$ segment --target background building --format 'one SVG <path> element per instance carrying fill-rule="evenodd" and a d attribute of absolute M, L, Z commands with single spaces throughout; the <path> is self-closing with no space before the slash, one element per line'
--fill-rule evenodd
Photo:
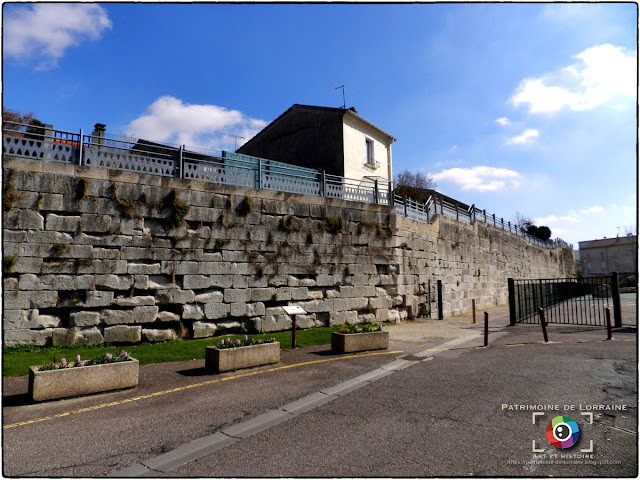
<path fill-rule="evenodd" d="M 624 272 L 631 273 L 637 271 L 637 236 L 629 236 L 625 237 L 620 237 L 579 242 L 580 261 L 582 269 L 582 273 L 584 277 L 596 276 L 609 274 L 612 272 Z"/>

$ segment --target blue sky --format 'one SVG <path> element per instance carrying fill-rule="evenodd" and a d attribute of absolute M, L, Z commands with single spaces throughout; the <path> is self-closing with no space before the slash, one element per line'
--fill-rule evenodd
<path fill-rule="evenodd" d="M 577 246 L 577 242 L 636 230 L 637 166 L 637 6 L 633 3 L 550 4 L 469 3 L 449 4 L 115 4 L 3 4 L 3 106 L 29 113 L 61 130 L 90 132 L 96 122 L 107 124 L 107 133 L 132 135 L 150 139 L 215 149 L 234 149 L 234 138 L 221 132 L 249 138 L 295 103 L 339 107 L 343 95 L 330 84 L 346 85 L 346 107 L 354 106 L 358 113 L 398 139 L 393 146 L 394 173 L 409 169 L 434 176 L 440 192 L 512 221 L 516 212 L 552 229 L 553 234 Z"/>

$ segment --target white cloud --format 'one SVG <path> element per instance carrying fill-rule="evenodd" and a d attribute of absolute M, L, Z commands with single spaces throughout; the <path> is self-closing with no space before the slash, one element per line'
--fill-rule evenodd
<path fill-rule="evenodd" d="M 62 3 L 35 3 L 28 6 L 23 6 L 7 9 L 4 17 L 3 34 L 3 52 L 6 56 L 18 59 L 29 59 L 35 57 L 38 62 L 37 69 L 46 69 L 55 68 L 59 59 L 64 55 L 66 49 L 76 45 L 86 38 L 94 40 L 99 38 L 104 30 L 111 28 L 111 22 L 105 10 L 97 4 L 85 3 L 66 4 Z"/>
<path fill-rule="evenodd" d="M 594 206 L 577 212 L 574 210 L 570 210 L 566 215 L 562 216 L 550 215 L 546 217 L 539 217 L 534 219 L 534 223 L 541 225 L 548 225 L 552 226 L 558 224 L 583 222 L 588 220 L 591 215 L 601 213 L 605 210 L 600 206 Z"/>
<path fill-rule="evenodd" d="M 604 211 L 604 208 L 600 206 L 594 206 L 587 209 L 581 210 L 580 213 L 583 214 L 600 213 Z"/>
<path fill-rule="evenodd" d="M 559 223 L 567 223 L 565 222 L 575 223 L 579 221 L 578 215 L 575 211 L 571 210 L 566 216 L 559 217 L 555 215 L 551 215 L 546 217 L 537 217 L 532 220 L 537 225 L 553 225 Z"/>
<path fill-rule="evenodd" d="M 605 44 L 588 48 L 574 57 L 580 61 L 557 71 L 537 78 L 527 78 L 521 81 L 509 102 L 516 106 L 527 105 L 530 113 L 553 113 L 566 108 L 575 111 L 591 110 L 621 97 L 626 97 L 635 100 L 637 95 L 636 77 L 637 53 L 609 44 Z"/>
<path fill-rule="evenodd" d="M 236 110 L 231 110 L 215 105 L 201 105 L 185 103 L 181 100 L 170 96 L 163 96 L 154 101 L 148 108 L 146 114 L 134 120 L 124 128 L 126 134 L 140 138 L 214 150 L 227 149 L 235 149 L 247 141 L 266 126 L 266 121 L 251 118 Z M 242 137 L 235 139 L 231 135 Z"/>
<path fill-rule="evenodd" d="M 539 136 L 539 132 L 534 129 L 527 129 L 520 135 L 507 139 L 505 143 L 508 144 L 525 144 L 530 143 Z"/>
<path fill-rule="evenodd" d="M 495 122 L 502 126 L 507 126 L 511 125 L 511 121 L 506 117 L 503 117 L 496 119 Z"/>
<path fill-rule="evenodd" d="M 629 205 L 608 205 L 604 207 L 598 205 L 577 210 L 572 209 L 563 214 L 552 214 L 547 216 L 536 217 L 531 220 L 538 226 L 546 225 L 551 229 L 553 237 L 560 237 L 577 247 L 578 242 L 596 238 L 613 237 L 622 230 L 622 226 L 635 224 L 635 208 Z"/>
<path fill-rule="evenodd" d="M 483 166 L 468 168 L 455 168 L 444 170 L 439 173 L 431 174 L 436 182 L 454 183 L 464 191 L 472 190 L 481 192 L 502 190 L 519 187 L 520 174 L 512 170 Z"/>

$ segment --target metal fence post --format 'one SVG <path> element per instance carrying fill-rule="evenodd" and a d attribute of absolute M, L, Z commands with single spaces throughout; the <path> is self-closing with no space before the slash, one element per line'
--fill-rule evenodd
<path fill-rule="evenodd" d="M 470 224 L 473 225 L 475 224 L 475 205 L 474 203 L 471 207 L 470 218 Z"/>
<path fill-rule="evenodd" d="M 257 187 L 258 189 L 262 189 L 262 159 L 258 159 L 258 170 Z"/>
<path fill-rule="evenodd" d="M 618 280 L 618 272 L 612 272 L 611 277 L 611 282 L 613 302 L 613 310 L 614 316 L 615 328 L 618 328 L 622 327 L 621 304 L 619 287 Z"/>
<path fill-rule="evenodd" d="M 405 218 L 408 218 L 408 200 L 407 195 L 404 195 L 403 197 L 404 215 Z"/>
<path fill-rule="evenodd" d="M 378 197 L 379 189 L 378 185 L 378 181 L 377 178 L 374 182 L 374 204 L 378 204 L 379 202 Z"/>
<path fill-rule="evenodd" d="M 443 320 L 443 309 L 442 288 L 442 282 L 441 280 L 437 280 L 437 292 L 438 314 L 438 318 L 439 320 Z"/>
<path fill-rule="evenodd" d="M 508 278 L 508 299 L 509 303 L 510 325 L 513 326 L 516 324 L 516 308 L 515 289 L 514 278 Z"/>
<path fill-rule="evenodd" d="M 393 184 L 390 182 L 389 181 L 388 188 L 389 186 L 388 191 L 389 204 L 390 206 L 394 206 L 395 205 L 395 201 L 393 188 Z"/>
<path fill-rule="evenodd" d="M 78 155 L 79 159 L 78 163 L 81 167 L 83 163 L 83 144 L 84 146 L 83 137 L 83 129 L 80 129 L 79 144 L 79 153 Z"/>
<path fill-rule="evenodd" d="M 549 342 L 546 326 L 546 322 L 543 308 L 538 308 L 538 312 L 540 319 L 540 323 L 542 327 L 543 335 L 545 343 Z"/>
<path fill-rule="evenodd" d="M 184 145 L 179 146 L 179 163 L 178 161 L 179 169 L 179 174 L 178 178 L 184 179 L 184 156 L 183 158 Z"/>
<path fill-rule="evenodd" d="M 485 310 L 484 315 L 484 347 L 488 347 L 488 342 L 489 322 L 489 314 Z"/>
<path fill-rule="evenodd" d="M 322 170 L 321 173 L 321 196 L 326 197 L 326 181 L 325 170 Z"/>

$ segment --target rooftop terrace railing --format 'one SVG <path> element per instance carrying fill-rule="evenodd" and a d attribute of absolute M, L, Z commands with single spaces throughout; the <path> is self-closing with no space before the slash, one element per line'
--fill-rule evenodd
<path fill-rule="evenodd" d="M 57 162 L 225 184 L 376 204 L 394 206 L 397 214 L 422 223 L 431 223 L 439 215 L 470 225 L 480 221 L 522 237 L 529 242 L 544 248 L 554 248 L 560 246 L 572 247 L 562 240 L 544 241 L 528 235 L 510 222 L 472 206 L 465 208 L 438 195 L 433 195 L 423 204 L 412 199 L 394 194 L 392 182 L 366 177 L 359 180 L 330 175 L 325 172 L 261 158 L 223 151 L 220 156 L 206 150 L 144 140 L 131 137 L 105 136 L 104 130 L 86 134 L 57 130 L 48 124 L 42 127 L 11 122 L 3 124 L 3 154 L 39 160 Z"/>

